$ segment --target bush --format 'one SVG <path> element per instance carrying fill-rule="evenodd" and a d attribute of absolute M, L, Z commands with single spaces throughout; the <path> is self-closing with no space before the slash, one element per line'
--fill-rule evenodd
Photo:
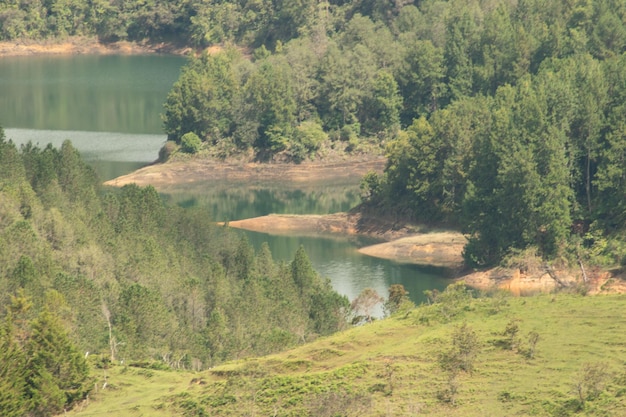
<path fill-rule="evenodd" d="M 363 203 L 373 202 L 378 201 L 382 199 L 383 185 L 383 180 L 382 176 L 377 174 L 376 172 L 370 171 L 362 178 L 360 185 L 360 196 Z"/>
<path fill-rule="evenodd" d="M 606 382 L 609 377 L 608 372 L 608 365 L 603 362 L 598 363 L 586 363 L 574 379 L 573 389 L 576 394 L 581 405 L 584 405 L 586 401 L 592 400 L 598 398 L 600 394 L 605 388 Z"/>
<path fill-rule="evenodd" d="M 174 152 L 176 151 L 177 145 L 174 141 L 167 141 L 164 145 L 159 151 L 158 157 L 158 161 L 162 163 L 167 161 Z"/>
<path fill-rule="evenodd" d="M 429 304 L 433 304 L 433 308 L 431 312 L 436 314 L 431 318 L 447 321 L 460 314 L 471 309 L 472 294 L 468 289 L 463 281 L 459 281 L 448 286 L 444 291 L 440 292 L 437 289 L 424 291 L 424 295 L 427 297 Z"/>
<path fill-rule="evenodd" d="M 343 141 L 358 140 L 359 133 L 361 128 L 360 123 L 356 122 L 358 123 L 344 125 L 340 131 L 340 139 Z"/>
<path fill-rule="evenodd" d="M 193 154 L 197 153 L 200 150 L 202 143 L 201 139 L 193 132 L 188 132 L 182 136 L 181 141 L 181 150 L 186 153 Z"/>
<path fill-rule="evenodd" d="M 313 121 L 304 121 L 296 128 L 296 136 L 298 141 L 305 147 L 308 152 L 316 151 L 324 141 L 328 140 L 328 135 L 324 131 L 321 125 Z"/>

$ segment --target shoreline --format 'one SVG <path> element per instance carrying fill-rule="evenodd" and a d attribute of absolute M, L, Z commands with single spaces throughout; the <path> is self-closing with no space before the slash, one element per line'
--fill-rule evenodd
<path fill-rule="evenodd" d="M 354 214 L 339 213 L 325 216 L 281 216 L 273 215 L 230 222 L 228 226 L 268 233 L 342 234 L 348 236 L 368 236 L 385 242 L 360 248 L 359 252 L 369 256 L 382 258 L 402 263 L 446 268 L 460 273 L 463 268 L 462 253 L 466 240 L 462 234 L 454 231 L 417 231 L 408 226 L 396 230 L 394 225 L 376 226 L 366 231 L 373 221 L 353 220 Z M 130 174 L 107 181 L 105 185 L 117 187 L 132 183 L 142 186 L 151 185 L 158 189 L 209 181 L 225 181 L 255 186 L 267 184 L 277 185 L 294 184 L 300 186 L 334 180 L 353 182 L 371 171 L 382 172 L 386 161 L 383 157 L 361 156 L 348 156 L 345 160 L 323 161 L 307 161 L 300 164 L 263 164 L 251 162 L 225 162 L 210 160 L 190 160 L 151 164 Z M 69 37 L 64 39 L 42 40 L 17 40 L 0 42 L 0 57 L 95 55 L 145 55 L 149 54 L 196 55 L 201 52 L 192 48 L 168 43 L 140 43 L 125 41 L 102 43 L 95 37 Z M 470 286 L 484 291 L 503 290 L 519 295 L 555 291 L 562 286 L 544 270 L 527 271 L 523 273 L 518 269 L 493 268 L 488 270 L 471 272 L 457 277 Z M 598 294 L 612 292 L 626 293 L 626 281 L 621 273 L 613 273 L 598 269 L 591 272 L 585 293 Z M 566 284 L 570 291 L 580 287 L 581 281 L 578 271 L 558 271 L 560 281 Z M 222 49 L 218 44 L 204 50 L 210 53 L 215 53 Z M 263 221 L 265 230 L 258 230 Z"/>
<path fill-rule="evenodd" d="M 131 55 L 164 54 L 185 56 L 191 54 L 196 54 L 200 52 L 188 46 L 183 46 L 165 42 L 156 43 L 121 41 L 106 43 L 101 42 L 95 37 L 68 37 L 61 39 L 39 40 L 24 39 L 0 42 L 0 57 L 49 56 L 94 55 Z M 222 49 L 218 46 L 206 48 L 209 53 Z"/>
<path fill-rule="evenodd" d="M 274 214 L 241 220 L 228 222 L 229 227 L 276 235 L 287 235 L 292 234 L 316 236 L 333 235 L 366 237 L 381 242 L 360 248 L 358 252 L 368 256 L 390 260 L 394 262 L 446 269 L 455 273 L 463 268 L 462 250 L 467 240 L 461 233 L 449 230 L 426 230 L 419 227 L 409 225 L 396 228 L 379 219 L 364 216 L 359 213 L 335 213 L 327 215 L 284 215 Z"/>
<path fill-rule="evenodd" d="M 227 222 L 230 227 L 277 235 L 294 234 L 308 236 L 366 237 L 380 242 L 357 249 L 362 254 L 401 263 L 440 268 L 450 271 L 457 281 L 463 281 L 472 288 L 489 292 L 502 290 L 518 296 L 542 292 L 547 293 L 563 289 L 567 291 L 582 291 L 580 272 L 575 270 L 558 270 L 558 280 L 566 284 L 565 288 L 545 271 L 539 268 L 523 272 L 518 269 L 493 268 L 485 270 L 466 271 L 462 254 L 467 238 L 456 230 L 432 230 L 423 225 L 400 224 L 354 212 L 323 215 L 300 215 L 276 214 Z M 105 182 L 109 186 L 119 187 L 133 183 L 142 186 L 150 185 L 161 191 L 184 185 L 223 181 L 233 184 L 244 184 L 248 187 L 274 185 L 295 185 L 302 187 L 339 179 L 353 182 L 372 170 L 382 172 L 386 162 L 384 158 L 360 156 L 342 160 L 327 160 L 309 161 L 298 164 L 285 163 L 223 162 L 210 159 L 196 159 L 153 164 L 140 169 L 130 174 Z M 626 282 L 622 277 L 597 269 L 589 272 L 589 279 L 583 292 L 590 294 L 626 292 Z"/>
<path fill-rule="evenodd" d="M 225 181 L 250 185 L 267 185 L 288 184 L 301 186 L 329 181 L 351 183 L 358 183 L 363 176 L 371 171 L 382 172 L 386 163 L 386 158 L 378 156 L 358 156 L 341 160 L 328 160 L 306 161 L 299 164 L 291 163 L 269 163 L 226 161 L 227 162 L 211 159 L 200 159 L 180 160 L 162 163 L 156 163 L 146 166 L 126 175 L 121 176 L 105 182 L 106 186 L 120 187 L 132 183 L 142 186 L 151 185 L 157 189 L 163 189 L 177 185 L 187 185 L 209 181 Z"/>
<path fill-rule="evenodd" d="M 480 291 L 490 292 L 505 291 L 517 296 L 564 291 L 593 295 L 613 293 L 626 293 L 626 281 L 624 277 L 598 268 L 592 268 L 587 271 L 588 281 L 584 284 L 580 271 L 573 269 L 557 269 L 548 271 L 537 265 L 523 272 L 519 269 L 496 267 L 484 270 L 472 271 L 465 269 L 463 257 L 463 249 L 467 241 L 465 236 L 459 232 L 451 230 L 430 230 L 420 225 L 391 225 L 379 219 L 364 216 L 360 213 L 337 213 L 326 215 L 282 215 L 276 214 L 228 222 L 229 227 L 276 235 L 294 234 L 316 236 L 360 236 L 375 239 L 383 242 L 358 248 L 358 252 L 365 255 L 389 260 L 395 262 L 426 267 L 442 268 L 452 273 L 455 281 L 462 281 L 468 286 Z"/>

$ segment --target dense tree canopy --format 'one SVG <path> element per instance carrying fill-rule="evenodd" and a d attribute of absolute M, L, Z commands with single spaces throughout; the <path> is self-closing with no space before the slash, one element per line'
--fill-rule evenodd
<path fill-rule="evenodd" d="M 364 195 L 367 204 L 387 214 L 393 213 L 428 222 L 443 222 L 461 227 L 470 238 L 465 257 L 474 265 L 495 264 L 512 251 L 536 246 L 538 253 L 548 259 L 563 255 L 579 257 L 593 252 L 597 262 L 624 262 L 626 252 L 618 242 L 624 230 L 623 141 L 624 54 L 626 50 L 626 9 L 620 2 L 605 1 L 577 2 L 530 0 L 500 3 L 432 0 L 420 2 L 358 2 L 321 4 L 292 40 L 276 27 L 272 39 L 254 52 L 252 61 L 232 51 L 225 55 L 205 56 L 192 62 L 169 97 L 165 117 L 170 138 L 180 142 L 180 135 L 191 130 L 208 143 L 216 143 L 216 136 L 197 129 L 195 124 L 216 125 L 223 112 L 230 112 L 230 129 L 215 130 L 225 150 L 252 149 L 264 160 L 280 154 L 296 161 L 327 147 L 353 150 L 365 142 L 385 147 L 389 160 L 384 177 L 367 176 Z M 207 112 L 195 104 L 213 96 L 195 88 L 188 98 L 178 93 L 184 83 L 199 77 L 203 86 L 211 85 L 215 63 L 229 61 L 229 100 L 215 111 Z M 178 116 L 175 108 L 201 115 L 190 123 Z M 318 139 L 302 139 L 305 125 Z M 267 23 L 276 15 L 269 13 Z"/>
<path fill-rule="evenodd" d="M 0 315 L 0 356 L 0 405 L 3 411 L 13 409 L 18 416 L 25 408 L 40 416 L 56 413 L 84 396 L 83 380 L 86 374 L 84 351 L 115 360 L 159 360 L 171 366 L 201 369 L 230 358 L 266 354 L 343 328 L 347 322 L 349 302 L 316 274 L 303 250 L 299 250 L 292 264 L 275 263 L 266 245 L 258 253 L 233 230 L 215 225 L 206 211 L 166 206 L 154 188 L 131 185 L 118 190 L 101 189 L 97 178 L 68 141 L 59 150 L 50 146 L 43 149 L 29 144 L 19 150 L 0 134 L 0 305 L 4 306 Z M 9 368 L 5 359 L 24 367 Z M 12 403 L 13 393 L 26 402 Z"/>

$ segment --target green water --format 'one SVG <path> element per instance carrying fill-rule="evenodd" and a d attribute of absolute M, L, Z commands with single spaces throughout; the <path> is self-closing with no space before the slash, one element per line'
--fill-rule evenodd
<path fill-rule="evenodd" d="M 48 56 L 4 58 L 0 60 L 0 125 L 4 127 L 6 136 L 19 145 L 29 141 L 43 146 L 51 142 L 58 146 L 67 138 L 80 150 L 83 157 L 91 163 L 104 181 L 132 171 L 157 159 L 159 149 L 164 143 L 167 137 L 163 134 L 161 116 L 163 103 L 172 85 L 178 77 L 185 58 L 173 56 L 79 56 Z"/>
<path fill-rule="evenodd" d="M 166 138 L 161 129 L 162 104 L 185 61 L 181 57 L 161 56 L 74 56 L 70 57 L 33 57 L 3 58 L 0 62 L 0 123 L 5 129 L 6 136 L 18 144 L 30 141 L 43 146 L 50 142 L 58 146 L 66 139 L 70 140 L 104 180 L 128 173 L 155 160 Z M 256 248 L 267 241 L 276 260 L 289 262 L 300 245 L 304 246 L 315 268 L 330 281 L 337 291 L 353 299 L 365 288 L 371 287 L 385 297 L 390 284 L 403 284 L 415 302 L 423 302 L 423 290 L 445 287 L 449 282 L 444 272 L 403 265 L 358 254 L 357 248 L 366 243 L 359 239 L 288 236 L 278 236 L 242 231 Z M 164 189 L 164 198 L 171 204 L 205 207 L 217 221 L 235 220 L 274 213 L 293 214 L 325 214 L 348 210 L 359 202 L 359 182 L 331 182 L 306 188 L 284 186 L 278 187 L 261 179 L 252 184 L 207 182 Z"/>
<path fill-rule="evenodd" d="M 172 84 L 178 77 L 184 58 L 171 56 L 76 56 L 68 57 L 44 56 L 4 58 L 0 60 L 0 122 L 4 127 L 34 129 L 131 133 L 142 134 L 162 134 L 162 123 L 160 117 L 164 100 Z"/>

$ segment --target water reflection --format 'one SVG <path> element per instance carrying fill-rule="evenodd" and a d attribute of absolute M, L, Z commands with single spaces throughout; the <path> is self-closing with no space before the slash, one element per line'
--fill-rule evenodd
<path fill-rule="evenodd" d="M 409 296 L 415 303 L 419 304 L 426 301 L 424 294 L 425 290 L 437 289 L 442 290 L 450 281 L 443 270 L 429 269 L 420 268 L 416 266 L 396 263 L 363 255 L 356 251 L 359 245 L 357 240 L 346 238 L 303 237 L 289 236 L 277 236 L 261 233 L 245 231 L 246 236 L 258 251 L 263 242 L 267 242 L 275 258 L 281 261 L 290 262 L 293 258 L 298 247 L 302 245 L 306 251 L 315 269 L 324 277 L 328 278 L 336 290 L 352 300 L 365 288 L 373 288 L 380 294 L 386 297 L 388 288 L 393 284 L 402 284 L 409 292 Z M 378 314 L 382 313 L 379 308 Z"/>
<path fill-rule="evenodd" d="M 184 58 L 157 56 L 77 56 L 73 57 L 19 57 L 0 60 L 0 122 L 7 136 L 19 145 L 30 141 L 41 146 L 51 143 L 57 147 L 68 138 L 87 161 L 93 165 L 102 179 L 107 180 L 127 173 L 155 160 L 159 149 L 165 141 L 160 118 L 163 103 L 184 62 Z M 345 238 L 278 236 L 243 231 L 257 249 L 267 240 L 275 259 L 290 262 L 300 244 L 304 246 L 315 268 L 332 282 L 336 290 L 352 299 L 369 286 L 385 297 L 390 284 L 403 284 L 415 302 L 423 302 L 423 290 L 436 288 L 441 289 L 449 282 L 441 271 L 431 271 L 365 256 L 356 252 L 362 240 Z M 235 183 L 200 183 L 163 190 L 169 204 L 206 207 L 216 220 L 236 220 L 274 213 L 295 214 L 323 214 L 347 211 L 359 202 L 359 189 L 357 180 L 350 183 L 327 183 L 308 188 Z"/>
<path fill-rule="evenodd" d="M 315 269 L 324 277 L 329 279 L 336 290 L 353 300 L 363 289 L 370 287 L 386 298 L 388 288 L 393 284 L 402 284 L 409 292 L 409 297 L 417 304 L 425 302 L 424 291 L 436 288 L 441 290 L 450 282 L 443 270 L 420 268 L 416 266 L 396 263 L 359 254 L 358 248 L 372 243 L 370 239 L 351 236 L 328 235 L 322 236 L 280 236 L 241 230 L 257 250 L 267 241 L 275 260 L 291 262 L 299 245 L 304 247 Z M 251 187 L 236 183 L 197 183 L 184 190 L 172 190 L 164 196 L 169 203 L 188 207 L 197 206 L 206 208 L 216 220 L 235 220 L 271 214 L 325 214 L 347 211 L 359 203 L 359 186 L 354 182 L 350 184 L 328 184 L 305 188 L 285 187 L 281 188 Z M 379 308 L 376 314 L 381 315 L 383 311 Z"/>
<path fill-rule="evenodd" d="M 162 133 L 160 114 L 164 111 L 162 105 L 173 83 L 178 77 L 180 68 L 185 62 L 184 58 L 173 56 L 84 56 L 69 56 L 14 57 L 0 60 L 0 107 L 2 111 L 0 122 L 3 127 L 40 129 L 140 133 Z"/>
<path fill-rule="evenodd" d="M 216 221 L 227 221 L 238 220 L 270 214 L 324 214 L 348 211 L 359 202 L 358 185 L 352 184 L 326 184 L 304 189 L 281 188 L 264 186 L 252 187 L 239 183 L 212 183 L 196 184 L 188 188 L 183 187 L 177 190 L 165 188 L 162 190 L 167 201 L 185 207 L 197 206 L 206 207 Z"/>

